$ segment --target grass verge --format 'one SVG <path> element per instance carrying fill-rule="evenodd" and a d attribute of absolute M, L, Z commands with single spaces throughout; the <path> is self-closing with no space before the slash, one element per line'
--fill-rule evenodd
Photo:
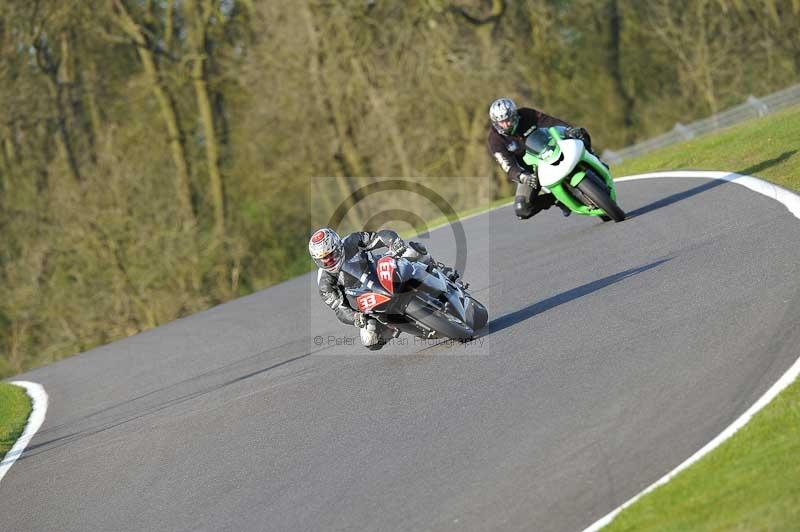
<path fill-rule="evenodd" d="M 668 483 L 653 491 L 619 514 L 605 530 L 613 531 L 644 530 L 675 531 L 700 530 L 798 530 L 800 523 L 800 446 L 800 385 L 795 383 L 784 391 L 731 438 Z"/>
<path fill-rule="evenodd" d="M 26 423 L 32 408 L 31 401 L 24 388 L 4 382 L 0 382 L 0 460 L 1 460 L 23 432 Z"/>
<path fill-rule="evenodd" d="M 800 107 L 793 107 L 785 111 L 754 120 L 712 135 L 705 136 L 691 141 L 668 147 L 622 163 L 612 168 L 613 174 L 618 177 L 634 174 L 684 169 L 730 171 L 759 177 L 793 190 L 800 190 Z"/>
<path fill-rule="evenodd" d="M 731 438 L 696 463 L 619 514 L 605 530 L 613 531 L 642 530 L 676 531 L 695 530 L 800 530 L 800 393 L 800 382 L 794 382 Z M 667 148 L 622 164 L 612 170 L 619 176 L 663 170 L 722 170 L 757 176 L 795 191 L 800 190 L 800 145 L 800 106 L 719 133 Z"/>

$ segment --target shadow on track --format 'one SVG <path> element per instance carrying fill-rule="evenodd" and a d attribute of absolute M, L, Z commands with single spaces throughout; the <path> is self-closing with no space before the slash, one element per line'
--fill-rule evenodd
<path fill-rule="evenodd" d="M 634 210 L 628 211 L 626 219 L 631 219 L 678 202 L 689 197 L 696 195 L 716 187 L 727 184 L 726 181 L 715 179 L 685 191 L 668 196 Z"/>
<path fill-rule="evenodd" d="M 715 179 L 688 190 L 665 197 L 627 213 L 628 219 L 659 209 L 721 185 L 727 184 L 726 181 Z M 776 165 L 782 163 L 794 155 L 799 150 L 793 150 L 785 152 L 774 158 L 763 161 L 745 169 L 740 170 L 735 173 L 745 175 L 752 175 L 759 172 Z"/>
<path fill-rule="evenodd" d="M 486 332 L 480 336 L 488 336 L 528 319 L 536 315 L 547 311 L 555 307 L 579 298 L 626 279 L 657 267 L 672 259 L 665 258 L 646 265 L 620 272 L 566 291 L 495 319 L 488 324 Z"/>

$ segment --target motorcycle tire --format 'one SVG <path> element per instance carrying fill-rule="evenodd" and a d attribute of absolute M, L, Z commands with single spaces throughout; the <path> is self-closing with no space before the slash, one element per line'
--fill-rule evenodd
<path fill-rule="evenodd" d="M 437 333 L 437 337 L 444 337 L 456 340 L 470 340 L 474 335 L 473 329 L 456 318 L 443 315 L 442 311 L 438 310 L 434 310 L 427 306 L 423 305 L 417 305 L 411 304 L 406 310 L 406 314 L 429 329 L 433 330 Z"/>
<path fill-rule="evenodd" d="M 607 191 L 606 187 L 599 184 L 602 179 L 592 172 L 587 172 L 586 176 L 576 187 L 599 208 L 603 210 L 614 222 L 620 222 L 624 220 L 626 216 L 625 212 L 613 201 Z"/>
<path fill-rule="evenodd" d="M 488 311 L 484 305 L 478 301 L 470 297 L 466 309 L 466 315 L 469 323 L 475 332 L 485 327 L 488 321 Z"/>

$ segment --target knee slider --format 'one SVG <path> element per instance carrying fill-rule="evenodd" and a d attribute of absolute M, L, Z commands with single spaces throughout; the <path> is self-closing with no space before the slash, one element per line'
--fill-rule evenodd
<path fill-rule="evenodd" d="M 531 217 L 533 215 L 531 202 L 527 200 L 524 196 L 516 196 L 514 205 L 515 213 L 518 217 L 523 219 Z"/>

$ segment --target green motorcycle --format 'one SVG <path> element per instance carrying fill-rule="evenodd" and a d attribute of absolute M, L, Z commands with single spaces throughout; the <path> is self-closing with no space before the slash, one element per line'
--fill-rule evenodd
<path fill-rule="evenodd" d="M 586 149 L 581 140 L 564 138 L 566 128 L 560 126 L 548 128 L 536 128 L 526 136 L 524 162 L 536 168 L 539 182 L 544 190 L 553 194 L 557 200 L 574 212 L 583 215 L 600 217 L 604 220 L 619 222 L 625 219 L 625 213 L 616 203 L 617 196 L 614 182 L 606 166 L 593 154 Z"/>

